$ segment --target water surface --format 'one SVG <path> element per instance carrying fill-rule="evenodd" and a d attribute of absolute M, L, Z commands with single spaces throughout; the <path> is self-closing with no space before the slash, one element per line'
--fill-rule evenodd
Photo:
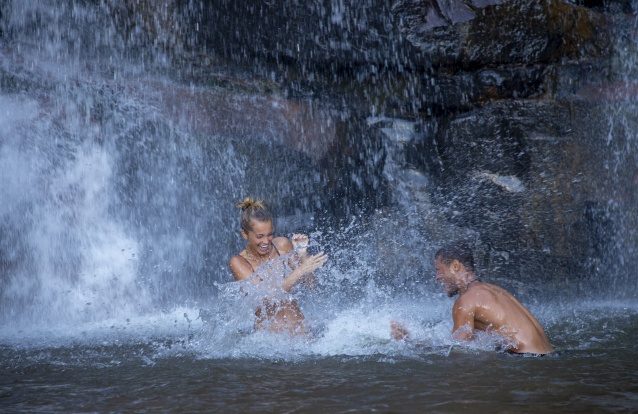
<path fill-rule="evenodd" d="M 59 337 L 53 340 L 33 337 L 21 340 L 12 333 L 4 336 L 0 362 L 0 408 L 6 412 L 333 412 L 552 412 L 635 412 L 638 408 L 638 364 L 634 353 L 638 316 L 636 304 L 599 303 L 592 305 L 543 305 L 547 312 L 538 313 L 559 353 L 539 358 L 513 356 L 491 350 L 489 340 L 485 338 L 469 346 L 462 346 L 435 332 L 450 327 L 445 319 L 433 328 L 422 319 L 423 329 L 414 333 L 416 344 L 389 341 L 371 311 L 366 318 L 361 309 L 348 311 L 353 319 L 341 314 L 341 324 L 329 325 L 314 340 L 292 339 L 284 335 L 226 332 L 226 338 L 212 338 L 209 324 L 186 323 L 178 319 L 180 311 L 166 315 L 161 323 L 157 318 L 148 320 L 153 327 L 126 334 L 121 326 L 105 326 L 85 333 L 84 339 Z M 345 332 L 346 321 L 359 323 L 360 329 L 353 333 Z M 341 343 L 334 344 L 332 338 L 341 336 Z M 412 320 L 407 323 L 414 327 L 420 321 Z"/>

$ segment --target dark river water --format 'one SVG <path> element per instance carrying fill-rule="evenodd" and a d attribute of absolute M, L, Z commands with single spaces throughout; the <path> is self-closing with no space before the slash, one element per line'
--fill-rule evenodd
<path fill-rule="evenodd" d="M 386 310 L 350 309 L 326 324 L 313 339 L 294 339 L 281 335 L 227 331 L 220 335 L 220 330 L 181 315 L 183 309 L 160 316 L 151 316 L 118 324 L 84 327 L 81 332 L 43 328 L 37 331 L 0 330 L 0 411 L 5 412 L 312 412 L 324 413 L 369 412 L 501 412 L 558 413 L 589 412 L 638 412 L 638 361 L 635 354 L 638 320 L 638 303 L 626 300 L 622 303 L 563 303 L 534 308 L 558 352 L 547 357 L 522 357 L 496 352 L 488 337 L 469 345 L 454 344 L 449 338 L 447 318 L 434 323 L 426 317 L 405 321 L 413 330 L 413 343 L 392 342 L 383 328 Z M 452 306 L 449 298 L 436 307 Z"/>

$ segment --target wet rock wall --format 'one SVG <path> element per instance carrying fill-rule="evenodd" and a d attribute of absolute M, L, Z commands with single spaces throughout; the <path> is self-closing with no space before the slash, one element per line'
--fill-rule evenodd
<path fill-rule="evenodd" d="M 330 183 L 336 189 L 352 185 L 342 178 L 358 153 L 366 153 L 349 172 L 362 178 L 364 190 L 356 194 L 333 192 L 329 197 L 363 198 L 386 215 L 396 207 L 403 216 L 407 205 L 430 225 L 414 225 L 420 219 L 403 219 L 402 223 L 423 233 L 433 246 L 460 235 L 475 240 L 481 268 L 496 277 L 539 282 L 556 281 L 568 285 L 574 280 L 590 280 L 622 256 L 635 261 L 635 249 L 626 231 L 619 241 L 617 227 L 635 220 L 635 163 L 632 157 L 612 155 L 635 150 L 635 138 L 610 139 L 610 125 L 618 122 L 631 131 L 636 119 L 616 119 L 609 112 L 635 103 L 635 93 L 619 67 L 620 49 L 630 44 L 635 9 L 631 2 L 495 1 L 392 1 L 235 2 L 223 1 L 182 2 L 201 29 L 192 39 L 196 51 L 275 82 L 289 99 L 305 101 L 340 112 L 343 135 L 331 142 L 323 164 Z M 429 266 L 418 260 L 404 272 L 419 274 Z M 388 258 L 400 253 L 403 243 L 393 250 L 383 241 Z M 386 273 L 390 278 L 400 264 L 392 262 Z M 384 163 L 368 161 L 381 156 Z M 330 171 L 331 162 L 340 167 Z"/>
<path fill-rule="evenodd" d="M 167 119 L 192 119 L 188 130 L 204 144 L 215 133 L 259 144 L 236 147 L 249 162 L 264 155 L 285 164 L 280 155 L 299 157 L 287 174 L 305 166 L 313 184 L 301 198 L 284 188 L 276 191 L 281 215 L 317 214 L 329 225 L 338 227 L 361 213 L 382 229 L 405 228 L 407 232 L 382 231 L 386 237 L 378 241 L 380 277 L 418 279 L 431 272 L 430 256 L 435 247 L 452 238 L 467 237 L 475 243 L 481 270 L 503 280 L 552 281 L 568 287 L 573 281 L 594 281 L 600 272 L 620 272 L 636 260 L 636 168 L 635 69 L 624 49 L 634 50 L 636 5 L 628 1 L 501 1 L 337 0 L 293 1 L 166 0 L 155 1 L 93 1 L 108 17 L 120 56 L 149 62 L 148 69 L 167 73 L 177 81 L 197 88 L 197 93 L 176 90 L 164 94 Z M 241 121 L 243 114 L 254 120 L 252 126 Z M 265 131 L 256 131 L 254 125 L 266 123 Z M 5 37 L 10 36 L 10 27 L 4 25 Z"/>

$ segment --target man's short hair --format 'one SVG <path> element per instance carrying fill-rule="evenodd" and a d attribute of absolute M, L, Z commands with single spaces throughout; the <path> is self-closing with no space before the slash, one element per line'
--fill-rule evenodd
<path fill-rule="evenodd" d="M 459 240 L 443 246 L 435 253 L 435 259 L 440 259 L 440 261 L 446 265 L 449 265 L 452 261 L 457 260 L 468 270 L 474 272 L 474 259 L 472 250 L 467 242 L 463 240 Z"/>

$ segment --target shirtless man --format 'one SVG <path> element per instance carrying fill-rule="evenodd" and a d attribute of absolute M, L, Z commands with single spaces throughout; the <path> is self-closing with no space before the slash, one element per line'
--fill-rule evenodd
<path fill-rule="evenodd" d="M 474 272 L 474 261 L 471 249 L 466 243 L 456 242 L 440 249 L 435 255 L 436 281 L 442 284 L 449 297 L 460 294 L 453 306 L 453 338 L 460 340 L 472 340 L 476 329 L 488 332 L 495 332 L 506 338 L 508 345 L 507 351 L 511 353 L 544 355 L 554 351 L 542 327 L 532 314 L 516 299 L 506 289 L 481 281 Z M 408 336 L 407 330 L 397 322 L 392 325 L 394 339 L 402 339 Z"/>

